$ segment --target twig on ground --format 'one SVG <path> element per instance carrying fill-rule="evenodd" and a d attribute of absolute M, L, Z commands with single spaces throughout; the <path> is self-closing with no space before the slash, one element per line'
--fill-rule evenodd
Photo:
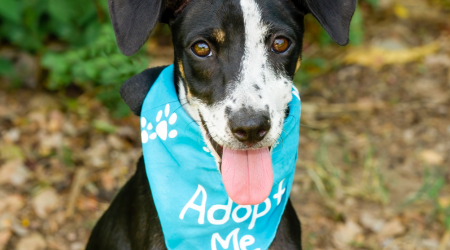
<path fill-rule="evenodd" d="M 75 208 L 76 201 L 86 180 L 86 179 L 88 172 L 86 168 L 82 167 L 77 169 L 71 187 L 66 214 L 66 218 L 69 218 L 73 216 Z"/>
<path fill-rule="evenodd" d="M 447 230 L 442 238 L 440 243 L 439 250 L 446 250 L 449 242 L 450 242 L 450 230 Z"/>

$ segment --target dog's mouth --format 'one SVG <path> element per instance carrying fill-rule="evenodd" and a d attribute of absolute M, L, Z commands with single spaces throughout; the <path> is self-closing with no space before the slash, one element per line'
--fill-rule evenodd
<path fill-rule="evenodd" d="M 219 168 L 225 188 L 229 197 L 236 203 L 240 205 L 254 205 L 262 203 L 270 194 L 273 184 L 273 176 L 272 161 L 269 147 L 257 149 L 241 150 L 237 150 L 224 147 L 219 144 L 213 139 L 200 113 L 201 122 L 206 132 L 206 136 L 209 141 L 221 160 Z"/>

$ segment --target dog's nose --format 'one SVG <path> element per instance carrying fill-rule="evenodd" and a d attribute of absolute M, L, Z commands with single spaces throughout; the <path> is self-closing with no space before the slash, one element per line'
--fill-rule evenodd
<path fill-rule="evenodd" d="M 238 111 L 231 117 L 230 122 L 230 128 L 233 134 L 237 139 L 245 144 L 250 147 L 256 143 L 262 140 L 267 134 L 271 127 L 270 118 L 265 112 L 250 114 L 244 111 Z"/>

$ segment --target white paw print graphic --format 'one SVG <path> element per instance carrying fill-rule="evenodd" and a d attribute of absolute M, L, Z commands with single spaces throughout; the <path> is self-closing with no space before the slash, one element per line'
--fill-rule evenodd
<path fill-rule="evenodd" d="M 163 112 L 161 109 L 157 114 L 156 119 L 156 123 L 157 123 L 156 127 L 155 132 L 151 133 L 149 132 L 154 128 L 151 122 L 147 123 L 147 119 L 145 117 L 141 117 L 141 122 L 142 130 L 141 135 L 142 143 L 147 143 L 149 139 L 152 140 L 156 139 L 158 135 L 162 140 L 166 140 L 168 135 L 169 138 L 175 138 L 178 134 L 177 130 L 173 129 L 168 134 L 168 125 L 166 120 L 161 120 L 163 117 Z M 177 121 L 177 114 L 173 112 L 168 121 L 169 124 L 172 125 Z M 167 104 L 164 111 L 165 119 L 169 117 L 170 110 L 170 106 L 171 105 Z"/>

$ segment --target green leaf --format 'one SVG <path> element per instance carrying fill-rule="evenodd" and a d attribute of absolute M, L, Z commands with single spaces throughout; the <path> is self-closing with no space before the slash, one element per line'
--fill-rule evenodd
<path fill-rule="evenodd" d="M 322 28 L 319 34 L 319 42 L 320 46 L 324 47 L 329 45 L 334 43 L 333 42 L 333 41 L 327 32 Z"/>
<path fill-rule="evenodd" d="M 76 1 L 69 1 L 53 0 L 49 0 L 48 3 L 48 11 L 51 17 L 55 19 L 60 22 L 69 22 L 71 18 L 75 15 L 75 10 L 74 6 Z"/>
<path fill-rule="evenodd" d="M 358 4 L 357 6 L 351 22 L 350 27 L 350 32 L 349 36 L 350 44 L 357 46 L 359 46 L 363 43 L 364 35 L 363 16 L 360 8 Z"/>
<path fill-rule="evenodd" d="M 117 101 L 117 105 L 113 110 L 113 116 L 117 118 L 122 118 L 128 116 L 130 114 L 130 110 L 128 106 L 120 99 L 120 101 Z"/>
<path fill-rule="evenodd" d="M 84 65 L 85 73 L 87 77 L 91 79 L 95 79 L 97 78 L 100 71 L 99 69 L 95 67 L 95 63 L 92 61 L 88 62 L 85 62 Z"/>
<path fill-rule="evenodd" d="M 70 149 L 63 145 L 61 155 L 61 159 L 64 164 L 69 167 L 73 167 L 74 165 L 73 157 L 72 152 Z"/>
<path fill-rule="evenodd" d="M 75 0 L 70 1 L 68 0 L 64 1 L 58 0 L 48 0 L 48 11 L 51 16 L 59 21 L 67 23 L 71 21 L 80 24 L 90 19 L 95 13 L 95 6 L 91 0 L 81 0 L 73 1 Z"/>
<path fill-rule="evenodd" d="M 5 19 L 13 22 L 18 23 L 20 22 L 21 12 L 20 5 L 19 7 L 19 2 L 15 0 L 1 0 L 0 3 L 0 16 Z"/>
<path fill-rule="evenodd" d="M 440 177 L 438 177 L 432 184 L 431 182 L 431 186 L 427 191 L 427 195 L 430 199 L 435 200 L 437 200 L 439 193 L 439 192 L 445 184 L 445 179 Z"/>
<path fill-rule="evenodd" d="M 92 124 L 92 125 L 94 128 L 103 132 L 110 133 L 114 133 L 117 131 L 117 127 L 110 123 L 106 121 L 102 120 L 94 120 Z"/>
<path fill-rule="evenodd" d="M 446 214 L 444 220 L 444 225 L 446 230 L 449 231 L 450 229 L 450 214 Z"/>
<path fill-rule="evenodd" d="M 101 80 L 103 84 L 104 85 L 108 85 L 112 84 L 117 83 L 117 81 L 120 76 L 119 77 L 119 72 L 112 67 L 111 67 L 104 70 L 100 73 Z"/>
<path fill-rule="evenodd" d="M 6 22 L 2 25 L 0 33 L 5 36 L 6 40 L 8 40 L 13 44 L 26 49 L 27 50 L 34 50 L 39 49 L 41 45 L 40 41 L 33 36 L 29 36 L 27 29 L 25 27 L 15 23 L 10 22 Z"/>
<path fill-rule="evenodd" d="M 52 53 L 47 53 L 42 57 L 41 61 L 41 65 L 45 68 L 50 70 L 54 72 L 63 73 L 67 72 L 70 68 L 70 64 L 67 59 L 63 56 L 58 54 Z"/>
<path fill-rule="evenodd" d="M 101 26 L 96 20 L 94 21 L 89 23 L 85 29 L 84 27 L 83 36 L 83 44 L 88 44 L 93 43 L 100 33 Z"/>
<path fill-rule="evenodd" d="M 108 1 L 106 0 L 93 0 L 96 1 L 99 5 L 100 7 L 103 12 L 109 14 L 109 10 Z"/>
<path fill-rule="evenodd" d="M 373 8 L 377 8 L 379 5 L 379 0 L 363 0 L 366 2 L 370 4 Z"/>
<path fill-rule="evenodd" d="M 9 78 L 15 75 L 14 71 L 13 64 L 8 60 L 6 59 L 0 58 L 0 76 L 4 76 Z"/>

